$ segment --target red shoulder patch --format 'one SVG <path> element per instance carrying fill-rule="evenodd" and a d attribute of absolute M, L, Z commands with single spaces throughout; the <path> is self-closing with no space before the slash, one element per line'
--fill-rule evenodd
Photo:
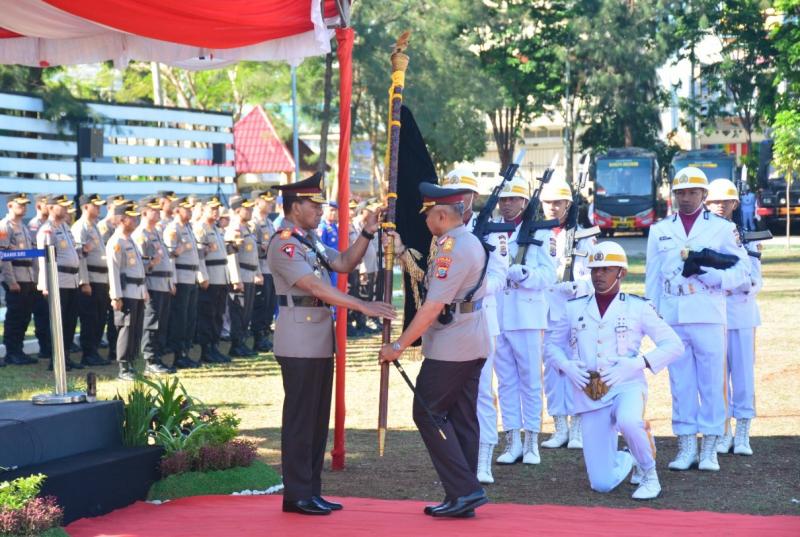
<path fill-rule="evenodd" d="M 281 246 L 281 251 L 290 258 L 292 258 L 295 252 L 295 245 L 293 244 L 287 244 L 282 247 Z"/>

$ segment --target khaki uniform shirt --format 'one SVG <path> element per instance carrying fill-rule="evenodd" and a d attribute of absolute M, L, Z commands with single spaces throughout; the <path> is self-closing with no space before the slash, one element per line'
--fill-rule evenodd
<path fill-rule="evenodd" d="M 262 274 L 270 274 L 269 264 L 267 262 L 267 251 L 270 239 L 275 232 L 274 225 L 268 216 L 261 219 L 260 215 L 253 215 L 254 232 L 258 240 L 259 264 L 260 270 Z"/>
<path fill-rule="evenodd" d="M 141 256 L 132 239 L 126 238 L 119 229 L 111 237 L 106 248 L 106 252 L 109 280 L 109 294 L 111 299 L 123 298 L 138 299 L 145 299 L 147 294 L 145 283 L 145 268 Z"/>
<path fill-rule="evenodd" d="M 477 284 L 481 276 L 486 260 L 485 251 L 478 238 L 468 231 L 465 226 L 460 225 L 435 241 L 435 251 L 430 257 L 431 261 L 426 274 L 426 301 L 433 301 L 447 304 L 463 302 L 466 296 Z M 485 309 L 481 309 L 468 313 L 454 312 L 452 321 L 448 324 L 441 324 L 437 318 L 422 337 L 422 353 L 428 359 L 456 362 L 468 361 L 488 357 L 491 342 Z M 482 299 L 486 293 L 487 282 L 485 278 L 472 298 L 472 303 Z"/>
<path fill-rule="evenodd" d="M 204 260 L 210 284 L 215 285 L 225 285 L 230 283 L 230 279 L 227 266 L 228 261 L 227 256 L 226 247 L 222 232 L 219 227 L 205 223 L 199 223 L 194 227 L 194 231 L 200 250 L 201 256 Z"/>
<path fill-rule="evenodd" d="M 228 270 L 230 275 L 231 283 L 253 283 L 256 275 L 260 273 L 259 265 L 257 237 L 248 225 L 237 218 L 233 218 L 225 231 L 225 239 L 228 255 Z"/>
<path fill-rule="evenodd" d="M 323 255 L 329 264 L 339 257 L 339 252 L 324 245 L 313 232 L 306 232 L 295 227 L 291 221 L 284 219 L 279 230 L 270 242 L 268 250 L 268 260 L 277 295 L 310 296 L 308 293 L 295 286 L 296 282 L 303 277 L 311 274 L 325 282 L 330 282 L 329 274 L 315 251 L 302 243 L 293 235 L 293 231 L 302 236 L 315 245 L 316 251 Z M 333 318 L 331 310 L 328 306 L 310 307 L 298 307 L 290 306 L 280 306 L 280 313 L 277 318 L 274 342 L 274 352 L 276 356 L 298 358 L 331 358 L 334 353 L 334 341 Z"/>
<path fill-rule="evenodd" d="M 165 229 L 163 237 L 168 250 L 175 263 L 176 281 L 180 284 L 188 284 L 201 283 L 208 280 L 205 264 L 200 257 L 199 248 L 195 237 L 189 224 L 184 225 L 176 218 Z"/>
<path fill-rule="evenodd" d="M 112 216 L 108 215 L 97 223 L 97 228 L 103 240 L 104 244 L 108 244 L 107 243 L 116 230 L 115 225 L 111 221 Z"/>
<path fill-rule="evenodd" d="M 76 245 L 86 260 L 89 279 L 88 281 L 82 281 L 79 283 L 108 283 L 106 255 L 105 252 L 105 242 L 97 226 L 86 218 L 82 217 L 72 225 L 71 231 L 75 239 Z M 87 246 L 89 251 L 85 252 Z"/>
<path fill-rule="evenodd" d="M 144 225 L 140 225 L 132 234 L 131 238 L 136 246 L 145 266 L 147 289 L 152 291 L 171 292 L 172 285 L 176 284 L 176 278 L 174 265 L 160 232 L 156 229 L 148 230 Z M 151 266 L 152 262 L 157 259 L 158 263 Z"/>
<path fill-rule="evenodd" d="M 67 289 L 79 287 L 80 282 L 88 282 L 88 275 L 85 259 L 79 255 L 74 238 L 67 223 L 55 225 L 50 219 L 41 226 L 37 235 L 37 248 L 44 249 L 50 244 L 54 244 L 56 252 L 56 262 L 59 269 L 58 273 L 59 287 Z M 39 268 L 37 288 L 41 291 L 47 290 L 45 257 L 40 257 L 39 262 Z"/>
<path fill-rule="evenodd" d="M 8 217 L 0 221 L 0 250 L 23 250 L 36 248 L 32 236 L 27 226 L 22 223 L 16 224 L 12 218 Z M 2 270 L 2 281 L 9 285 L 17 283 L 30 283 L 36 281 L 36 265 L 34 259 L 19 259 L 17 260 L 7 260 L 0 263 Z"/>

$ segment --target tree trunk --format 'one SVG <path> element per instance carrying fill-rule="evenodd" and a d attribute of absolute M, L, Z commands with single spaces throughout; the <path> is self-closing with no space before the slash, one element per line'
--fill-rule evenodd
<path fill-rule="evenodd" d="M 334 53 L 330 52 L 326 56 L 324 82 L 324 101 L 322 119 L 319 156 L 317 170 L 324 174 L 326 169 L 328 139 L 332 94 L 332 69 Z"/>
<path fill-rule="evenodd" d="M 632 131 L 630 125 L 625 125 L 624 128 L 624 141 L 625 147 L 632 147 L 633 145 L 633 140 Z"/>

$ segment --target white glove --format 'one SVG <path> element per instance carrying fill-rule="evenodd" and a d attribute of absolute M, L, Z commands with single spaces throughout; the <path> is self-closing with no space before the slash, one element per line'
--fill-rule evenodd
<path fill-rule="evenodd" d="M 528 269 L 524 265 L 520 264 L 512 264 L 508 270 L 508 279 L 517 283 L 524 281 L 528 276 Z"/>
<path fill-rule="evenodd" d="M 701 267 L 705 272 L 704 274 L 700 274 L 697 276 L 700 281 L 708 287 L 719 287 L 722 283 L 722 270 L 709 267 Z"/>
<path fill-rule="evenodd" d="M 570 298 L 574 296 L 576 290 L 576 286 L 575 282 L 563 282 L 554 284 L 554 288 L 560 293 L 566 297 Z"/>
<path fill-rule="evenodd" d="M 616 357 L 609 359 L 611 366 L 605 369 L 601 375 L 602 380 L 610 387 L 629 380 L 636 378 L 637 374 L 646 367 L 645 360 L 641 355 L 634 357 Z"/>
<path fill-rule="evenodd" d="M 584 363 L 579 361 L 569 360 L 558 363 L 559 368 L 570 380 L 577 388 L 582 390 L 584 388 L 588 385 L 590 376 Z"/>

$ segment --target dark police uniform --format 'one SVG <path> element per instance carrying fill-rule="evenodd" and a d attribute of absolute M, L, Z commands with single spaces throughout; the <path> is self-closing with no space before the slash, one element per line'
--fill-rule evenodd
<path fill-rule="evenodd" d="M 51 218 L 41 226 L 37 235 L 37 248 L 44 249 L 50 244 L 55 245 L 57 267 L 58 271 L 59 289 L 65 358 L 67 368 L 83 369 L 82 365 L 70 362 L 68 355 L 70 347 L 73 343 L 77 321 L 79 282 L 88 280 L 88 273 L 85 259 L 80 256 L 74 238 L 66 221 L 56 224 Z M 40 257 L 37 287 L 40 291 L 47 291 L 47 275 L 45 257 Z M 48 204 L 70 207 L 73 202 L 65 195 L 53 195 L 48 198 Z"/>
<path fill-rule="evenodd" d="M 189 358 L 188 354 L 193 344 L 196 325 L 199 283 L 207 281 L 208 277 L 204 262 L 200 257 L 198 245 L 190 224 L 183 225 L 177 216 L 166 228 L 164 234 L 164 241 L 175 263 L 177 287 L 176 293 L 171 302 L 169 331 L 168 340 L 175 354 L 175 367 L 196 367 L 198 364 Z M 192 202 L 185 197 L 177 201 L 179 206 L 192 209 Z"/>
<path fill-rule="evenodd" d="M 71 230 L 80 251 L 86 260 L 89 279 L 80 283 L 88 283 L 91 288 L 91 295 L 86 295 L 81 292 L 78 296 L 78 313 L 80 321 L 80 345 L 83 353 L 82 364 L 91 366 L 108 365 L 107 361 L 101 358 L 98 351 L 107 314 L 110 304 L 108 286 L 108 272 L 105 254 L 105 242 L 96 224 L 90 221 L 84 213 L 81 218 L 73 224 Z M 95 194 L 81 196 L 80 201 L 81 206 L 89 203 L 99 206 L 107 203 Z"/>
<path fill-rule="evenodd" d="M 131 237 L 145 265 L 146 283 L 148 298 L 145 303 L 142 342 L 142 351 L 146 364 L 152 367 L 159 365 L 164 368 L 172 370 L 162 362 L 161 356 L 167 352 L 167 337 L 170 318 L 169 312 L 175 280 L 174 266 L 160 232 L 156 227 L 150 231 L 142 222 L 133 233 Z M 152 209 L 158 209 L 159 203 L 153 198 L 145 198 L 139 203 Z"/>
<path fill-rule="evenodd" d="M 321 475 L 328 432 L 333 378 L 334 327 L 331 309 L 324 303 L 295 286 L 297 281 L 307 275 L 312 275 L 327 283 L 330 277 L 325 262 L 332 262 L 339 256 L 338 252 L 321 244 L 314 233 L 299 229 L 285 217 L 280 228 L 270 241 L 267 258 L 273 277 L 278 298 L 279 314 L 276 322 L 274 352 L 281 369 L 285 395 L 282 418 L 281 449 L 282 470 L 284 482 L 284 510 L 289 510 L 286 502 L 311 502 L 321 494 Z M 318 174 L 309 179 L 281 187 L 284 196 L 306 196 L 313 202 L 322 203 L 320 183 L 322 176 Z M 319 509 L 316 514 L 328 514 L 328 509 Z"/>
<path fill-rule="evenodd" d="M 32 259 L 11 259 L 2 262 L 2 284 L 4 289 L 7 308 L 4 327 L 4 342 L 6 350 L 5 362 L 20 366 L 37 362 L 25 354 L 23 346 L 24 335 L 31 318 L 36 298 L 36 267 Z M 27 250 L 35 247 L 32 235 L 24 223 L 14 221 L 13 215 L 9 213 L 0 223 L 0 250 Z M 25 194 L 12 194 L 7 197 L 8 202 L 26 205 L 31 201 Z M 12 292 L 11 287 L 19 286 L 18 290 Z M 0 358 L 0 366 L 6 365 Z"/>
<path fill-rule="evenodd" d="M 203 222 L 195 225 L 194 230 L 207 271 L 209 282 L 207 289 L 199 289 L 197 329 L 194 340 L 201 346 L 201 361 L 216 363 L 230 362 L 230 358 L 222 353 L 217 346 L 220 340 L 229 282 L 227 253 L 222 231 L 216 224 L 210 224 Z M 206 203 L 219 207 L 221 205 L 218 199 L 213 198 Z"/>
<path fill-rule="evenodd" d="M 244 288 L 240 291 L 229 290 L 228 299 L 228 306 L 230 317 L 231 356 L 252 356 L 256 354 L 245 346 L 245 341 L 252 316 L 255 293 L 255 276 L 260 273 L 258 253 L 258 240 L 249 225 L 235 214 L 225 231 L 225 239 L 228 256 L 228 269 L 231 284 L 241 284 Z M 236 210 L 241 207 L 252 208 L 254 203 L 239 196 L 233 196 L 230 203 L 232 209 Z"/>
<path fill-rule="evenodd" d="M 120 377 L 127 379 L 123 374 L 132 372 L 134 362 L 140 350 L 143 330 L 145 300 L 147 296 L 145 267 L 141 256 L 133 240 L 123 234 L 121 223 L 106 245 L 106 252 L 109 281 L 109 292 L 111 300 L 122 300 L 121 310 L 115 310 L 114 320 L 118 333 L 116 353 L 120 368 Z M 129 216 L 139 216 L 133 204 L 114 207 L 115 214 L 123 213 Z"/>

